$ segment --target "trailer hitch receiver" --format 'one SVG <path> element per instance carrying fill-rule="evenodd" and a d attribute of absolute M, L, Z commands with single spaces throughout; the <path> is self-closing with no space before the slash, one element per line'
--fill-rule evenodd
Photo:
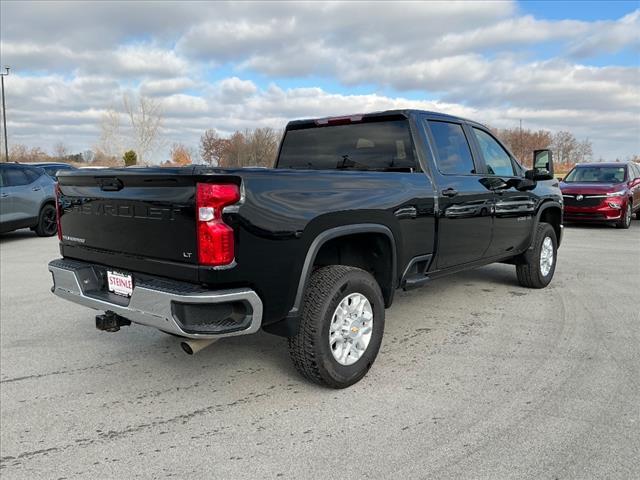
<path fill-rule="evenodd" d="M 121 326 L 129 326 L 131 323 L 131 321 L 125 318 L 110 311 L 106 311 L 104 314 L 96 315 L 95 320 L 97 329 L 103 331 L 111 332 L 115 332 L 119 331 Z"/>

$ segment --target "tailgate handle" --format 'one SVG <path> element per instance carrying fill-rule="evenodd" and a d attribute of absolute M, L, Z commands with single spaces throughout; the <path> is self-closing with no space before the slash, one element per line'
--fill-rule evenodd
<path fill-rule="evenodd" d="M 123 183 L 120 179 L 113 177 L 115 178 L 101 178 L 97 180 L 99 184 L 102 191 L 120 191 L 123 187 Z"/>

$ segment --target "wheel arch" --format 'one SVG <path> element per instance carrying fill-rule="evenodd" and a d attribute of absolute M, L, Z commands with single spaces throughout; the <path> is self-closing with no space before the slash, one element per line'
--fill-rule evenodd
<path fill-rule="evenodd" d="M 339 240 L 349 241 L 359 236 L 371 234 L 381 236 L 387 240 L 390 257 L 386 274 L 386 280 L 382 281 L 376 277 L 385 298 L 385 306 L 389 306 L 392 301 L 395 288 L 395 279 L 397 268 L 397 254 L 395 238 L 390 228 L 382 224 L 367 223 L 340 226 L 329 229 L 318 235 L 311 244 L 306 255 L 299 281 L 294 302 L 290 314 L 297 314 L 301 307 L 305 289 L 314 266 L 324 248 L 330 246 L 332 242 Z"/>
<path fill-rule="evenodd" d="M 557 245 L 559 247 L 562 240 L 563 220 L 562 205 L 556 201 L 547 201 L 541 205 L 537 212 L 535 225 L 533 231 L 536 229 L 538 224 L 542 222 L 549 223 L 555 229 Z"/>
<path fill-rule="evenodd" d="M 293 304 L 286 318 L 279 322 L 263 327 L 266 331 L 279 335 L 288 336 L 295 335 L 298 327 L 304 296 L 304 292 L 307 286 L 312 272 L 322 248 L 326 246 L 331 246 L 331 242 L 343 239 L 347 240 L 356 236 L 369 235 L 376 235 L 380 238 L 386 239 L 390 255 L 386 276 L 380 285 L 380 277 L 376 278 L 383 293 L 386 308 L 392 303 L 397 281 L 397 250 L 395 238 L 390 228 L 382 224 L 369 223 L 338 226 L 324 231 L 315 238 L 308 248 L 300 275 Z"/>
<path fill-rule="evenodd" d="M 46 205 L 50 204 L 54 206 L 55 208 L 55 197 L 47 197 L 42 200 L 38 211 L 38 216 L 42 210 Z"/>

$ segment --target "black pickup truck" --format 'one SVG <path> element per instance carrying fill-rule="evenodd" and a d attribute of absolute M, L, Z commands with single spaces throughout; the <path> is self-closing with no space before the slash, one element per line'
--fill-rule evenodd
<path fill-rule="evenodd" d="M 361 380 L 375 360 L 382 340 L 386 308 L 392 304 L 396 289 L 418 287 L 439 276 L 495 262 L 513 263 L 521 286 L 543 288 L 552 280 L 562 233 L 563 206 L 549 150 L 534 152 L 533 168 L 527 171 L 485 126 L 472 121 L 437 113 L 403 110 L 341 117 L 294 121 L 287 125 L 274 168 L 222 169 L 199 165 L 181 168 L 137 168 L 60 172 L 57 193 L 61 258 L 49 263 L 55 295 L 106 313 L 96 316 L 96 327 L 112 332 L 132 322 L 153 327 L 182 338 L 183 349 L 191 354 L 219 338 L 250 334 L 260 330 L 288 337 L 291 357 L 299 372 L 312 381 L 339 389 Z"/>

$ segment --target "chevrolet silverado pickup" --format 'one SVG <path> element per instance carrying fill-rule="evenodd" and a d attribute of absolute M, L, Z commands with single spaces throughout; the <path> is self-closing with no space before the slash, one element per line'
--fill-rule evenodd
<path fill-rule="evenodd" d="M 418 287 L 437 277 L 495 262 L 514 264 L 519 284 L 533 288 L 544 288 L 553 278 L 562 231 L 563 205 L 549 150 L 534 151 L 532 169 L 525 169 L 485 125 L 448 115 L 409 109 L 350 116 L 292 121 L 286 127 L 274 168 L 225 169 L 199 165 L 180 168 L 137 168 L 60 172 L 57 188 L 58 233 L 62 258 L 49 262 L 55 295 L 105 313 L 95 316 L 98 329 L 116 332 L 122 325 L 143 324 L 182 338 L 182 348 L 190 354 L 219 338 L 251 334 L 260 330 L 287 337 L 291 360 L 306 379 L 334 388 L 344 388 L 362 379 L 374 362 L 382 341 L 386 308 L 391 307 L 396 289 Z"/>

